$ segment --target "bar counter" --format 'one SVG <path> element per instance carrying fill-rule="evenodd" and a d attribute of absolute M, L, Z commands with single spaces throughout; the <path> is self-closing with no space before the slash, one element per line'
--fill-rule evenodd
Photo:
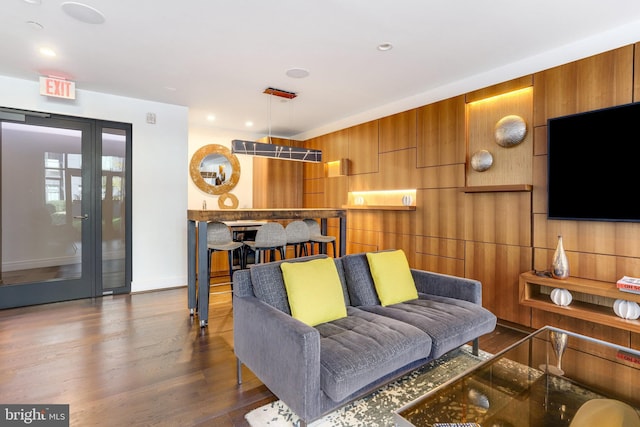
<path fill-rule="evenodd" d="M 188 308 L 193 316 L 197 305 L 200 327 L 207 327 L 208 321 L 209 291 L 209 275 L 206 262 L 197 263 L 197 259 L 206 260 L 207 256 L 207 230 L 206 223 L 212 221 L 242 221 L 299 219 L 312 218 L 321 220 L 321 230 L 323 234 L 327 234 L 327 218 L 339 218 L 339 256 L 346 254 L 346 209 L 320 208 L 283 208 L 279 209 L 232 209 L 210 210 L 187 210 L 188 226 Z M 199 286 L 200 282 L 199 278 L 206 278 L 206 286 Z"/>

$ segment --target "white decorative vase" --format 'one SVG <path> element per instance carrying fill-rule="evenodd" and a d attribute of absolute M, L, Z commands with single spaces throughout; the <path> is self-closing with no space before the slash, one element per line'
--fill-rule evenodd
<path fill-rule="evenodd" d="M 364 205 L 364 197 L 360 196 L 356 196 L 354 200 L 354 204 L 360 206 Z"/>
<path fill-rule="evenodd" d="M 551 291 L 550 297 L 554 304 L 561 306 L 568 306 L 572 301 L 572 294 L 567 289 L 561 288 L 556 288 Z"/>
<path fill-rule="evenodd" d="M 552 276 L 557 279 L 567 279 L 569 276 L 569 266 L 567 257 L 564 249 L 563 244 L 562 236 L 559 234 L 557 247 L 553 256 L 552 263 Z"/>
<path fill-rule="evenodd" d="M 412 202 L 412 196 L 410 195 L 404 195 L 402 198 L 402 204 L 405 206 L 411 206 Z"/>
<path fill-rule="evenodd" d="M 624 319 L 630 320 L 634 320 L 640 318 L 640 306 L 636 302 L 618 299 L 614 302 L 613 309 L 616 315 Z"/>

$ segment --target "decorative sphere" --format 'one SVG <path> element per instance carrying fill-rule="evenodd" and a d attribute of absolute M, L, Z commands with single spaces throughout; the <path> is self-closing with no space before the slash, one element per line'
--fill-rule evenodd
<path fill-rule="evenodd" d="M 551 291 L 550 297 L 554 304 L 561 306 L 568 306 L 572 301 L 572 297 L 571 293 L 567 289 L 561 288 L 556 288 Z"/>
<path fill-rule="evenodd" d="M 471 160 L 471 166 L 475 171 L 482 172 L 488 170 L 492 166 L 493 162 L 493 156 L 489 151 L 485 150 L 480 150 L 472 155 Z"/>
<path fill-rule="evenodd" d="M 624 319 L 633 320 L 640 318 L 640 306 L 635 302 L 621 299 L 617 299 L 614 303 L 613 308 L 616 315 Z"/>
<path fill-rule="evenodd" d="M 527 126 L 525 120 L 521 117 L 517 115 L 508 115 L 499 120 L 495 126 L 494 133 L 496 143 L 501 146 L 507 148 L 520 144 L 525 139 L 527 132 Z"/>

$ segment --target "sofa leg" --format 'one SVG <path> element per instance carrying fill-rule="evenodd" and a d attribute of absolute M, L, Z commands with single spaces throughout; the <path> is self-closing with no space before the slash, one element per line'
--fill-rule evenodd
<path fill-rule="evenodd" d="M 478 356 L 479 354 L 479 338 L 477 338 L 472 341 L 472 353 L 474 356 Z"/>
<path fill-rule="evenodd" d="M 307 427 L 307 423 L 304 420 L 300 419 L 295 423 L 295 427 Z"/>
<path fill-rule="evenodd" d="M 236 358 L 237 366 L 237 384 L 240 385 L 242 384 L 242 363 L 239 358 Z"/>

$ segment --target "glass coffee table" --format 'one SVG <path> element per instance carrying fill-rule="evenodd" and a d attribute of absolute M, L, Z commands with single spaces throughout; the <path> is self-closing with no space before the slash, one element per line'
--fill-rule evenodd
<path fill-rule="evenodd" d="M 416 426 L 424 427 L 447 426 L 517 427 L 524 426 L 569 426 L 573 420 L 575 425 L 599 425 L 581 423 L 582 419 L 596 422 L 598 416 L 604 416 L 610 421 L 618 414 L 634 426 L 640 426 L 640 352 L 556 328 L 544 327 L 470 370 L 432 390 L 422 397 L 404 406 L 393 414 L 397 427 Z"/>

